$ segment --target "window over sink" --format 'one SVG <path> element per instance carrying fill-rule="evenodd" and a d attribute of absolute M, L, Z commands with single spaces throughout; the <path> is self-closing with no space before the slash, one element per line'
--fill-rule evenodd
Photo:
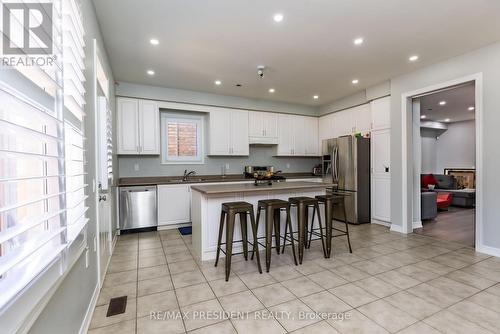
<path fill-rule="evenodd" d="M 161 112 L 161 139 L 162 163 L 167 164 L 202 164 L 204 161 L 203 146 L 203 116 L 198 114 L 189 114 L 166 112 Z"/>

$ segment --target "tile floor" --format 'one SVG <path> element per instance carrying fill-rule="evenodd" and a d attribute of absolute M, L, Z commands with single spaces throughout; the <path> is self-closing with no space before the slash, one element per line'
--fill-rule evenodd
<path fill-rule="evenodd" d="M 471 248 L 415 234 L 405 235 L 390 232 L 385 227 L 369 224 L 350 227 L 354 253 L 347 253 L 345 238 L 334 238 L 333 258 L 327 260 L 322 257 L 321 245 L 317 240 L 306 253 L 303 265 L 293 266 L 290 248 L 282 255 L 273 254 L 270 273 L 258 274 L 254 261 L 244 261 L 242 256 L 233 256 L 232 272 L 229 282 L 224 281 L 224 260 L 214 269 L 213 261 L 202 263 L 195 260 L 191 254 L 191 236 L 182 236 L 175 230 L 129 235 L 119 237 L 90 326 L 89 334 L 106 333 L 219 333 L 387 333 L 500 333 L 500 259 L 476 253 Z M 128 295 L 128 304 L 125 314 L 109 317 L 105 316 L 110 298 Z M 234 316 L 228 319 L 218 315 L 230 313 Z"/>

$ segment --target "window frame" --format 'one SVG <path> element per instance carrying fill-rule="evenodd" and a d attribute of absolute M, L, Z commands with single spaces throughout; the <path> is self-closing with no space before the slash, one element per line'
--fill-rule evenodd
<path fill-rule="evenodd" d="M 205 118 L 203 115 L 191 114 L 175 112 L 161 111 L 161 129 L 160 133 L 161 147 L 161 164 L 167 165 L 186 164 L 204 164 L 205 155 L 204 152 L 204 130 Z M 169 157 L 168 152 L 168 135 L 167 122 L 173 120 L 180 122 L 187 121 L 197 124 L 197 148 L 198 154 L 196 158 L 186 157 Z"/>

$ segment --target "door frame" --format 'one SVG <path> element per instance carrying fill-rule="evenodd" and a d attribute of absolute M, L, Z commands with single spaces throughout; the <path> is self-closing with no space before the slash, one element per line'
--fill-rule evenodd
<path fill-rule="evenodd" d="M 402 94 L 402 119 L 401 123 L 402 131 L 402 213 L 402 224 L 400 232 L 405 233 L 413 233 L 413 208 L 414 190 L 413 173 L 408 174 L 408 168 L 412 166 L 413 160 L 413 154 L 409 154 L 408 144 L 413 141 L 412 123 L 408 124 L 408 119 L 413 117 L 412 109 L 413 101 L 413 97 L 454 86 L 470 82 L 475 82 L 475 107 L 476 151 L 475 155 L 476 163 L 476 200 L 475 223 L 475 249 L 480 252 L 488 253 L 488 247 L 483 245 L 483 191 L 484 187 L 483 172 L 483 96 L 483 74 L 480 72 L 471 75 L 436 84 L 411 91 Z"/>

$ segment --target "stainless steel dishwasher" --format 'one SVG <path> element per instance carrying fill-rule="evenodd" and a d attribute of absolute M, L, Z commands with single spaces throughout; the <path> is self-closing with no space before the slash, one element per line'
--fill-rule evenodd
<path fill-rule="evenodd" d="M 132 186 L 130 187 L 120 187 L 119 204 L 120 226 L 120 230 L 128 230 L 148 228 L 157 227 L 157 186 Z"/>

